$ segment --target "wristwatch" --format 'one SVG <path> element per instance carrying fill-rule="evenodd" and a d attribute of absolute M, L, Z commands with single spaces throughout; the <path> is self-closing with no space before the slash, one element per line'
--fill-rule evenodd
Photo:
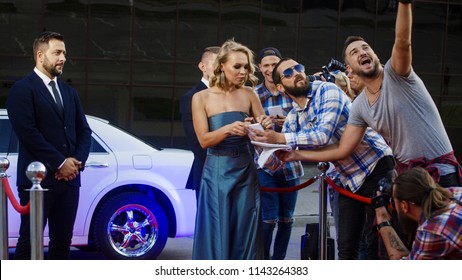
<path fill-rule="evenodd" d="M 392 226 L 390 222 L 386 220 L 386 221 L 381 222 L 381 223 L 376 226 L 377 231 L 380 231 L 381 228 L 388 226 Z"/>
<path fill-rule="evenodd" d="M 398 2 L 405 4 L 412 4 L 413 2 L 413 0 L 398 0 Z"/>

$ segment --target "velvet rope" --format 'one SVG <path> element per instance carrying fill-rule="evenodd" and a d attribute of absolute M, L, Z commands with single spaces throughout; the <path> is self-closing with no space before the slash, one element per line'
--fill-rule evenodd
<path fill-rule="evenodd" d="M 358 195 L 349 191 L 348 191 L 341 187 L 336 184 L 331 178 L 327 177 L 325 178 L 328 184 L 332 187 L 338 192 L 343 195 L 351 198 L 366 204 L 371 204 L 371 198 L 366 197 Z"/>
<path fill-rule="evenodd" d="M 260 191 L 261 190 L 263 192 L 282 192 L 280 193 L 288 192 L 292 192 L 297 191 L 310 185 L 317 180 L 317 177 L 316 176 L 309 179 L 305 182 L 301 184 L 294 186 L 286 188 L 277 188 L 261 187 Z"/>
<path fill-rule="evenodd" d="M 24 215 L 30 213 L 30 202 L 25 206 L 21 206 L 16 199 L 10 187 L 9 182 L 7 177 L 3 177 L 2 180 L 3 187 L 8 198 L 12 204 L 13 208 L 19 213 Z"/>
<path fill-rule="evenodd" d="M 358 195 L 339 186 L 330 178 L 329 177 L 325 177 L 326 182 L 336 191 L 341 194 L 366 204 L 371 204 L 371 198 L 366 197 Z M 316 176 L 309 179 L 304 183 L 300 184 L 299 185 L 287 188 L 275 188 L 261 187 L 261 191 L 264 192 L 276 192 L 280 193 L 291 192 L 297 191 L 310 185 L 318 179 L 318 177 Z"/>

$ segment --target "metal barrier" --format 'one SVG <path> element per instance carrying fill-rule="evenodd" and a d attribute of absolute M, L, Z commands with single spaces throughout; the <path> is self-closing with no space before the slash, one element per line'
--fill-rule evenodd
<path fill-rule="evenodd" d="M 7 178 L 6 171 L 9 167 L 9 161 L 5 158 L 1 158 L 0 161 L 0 215 L 1 221 L 0 238 L 0 248 L 2 256 L 1 255 L 1 260 L 8 260 L 8 216 L 7 197 L 2 181 L 6 176 Z"/>
<path fill-rule="evenodd" d="M 327 250 L 327 200 L 328 196 L 327 185 L 330 180 L 326 175 L 326 173 L 329 169 L 330 163 L 326 162 L 318 162 L 318 168 L 322 173 L 318 176 L 314 176 L 314 177 L 299 185 L 287 188 L 279 189 L 264 187 L 261 188 L 261 191 L 266 192 L 277 192 L 281 193 L 297 191 L 310 185 L 319 179 L 319 223 L 317 254 L 319 260 L 327 260 L 329 256 Z M 333 187 L 341 191 L 343 190 L 340 187 L 336 186 L 332 180 L 331 182 Z"/>
<path fill-rule="evenodd" d="M 38 162 L 31 162 L 26 171 L 26 175 L 33 184 L 30 190 L 30 200 L 31 203 L 30 218 L 31 254 L 31 260 L 44 260 L 43 239 L 43 193 L 45 190 L 41 187 L 40 183 L 45 177 L 47 172 L 45 167 L 42 163 Z"/>
<path fill-rule="evenodd" d="M 26 175 L 32 183 L 32 187 L 27 191 L 30 191 L 30 225 L 31 247 L 31 260 L 43 260 L 44 256 L 43 235 L 43 192 L 47 191 L 41 187 L 40 183 L 45 177 L 47 172 L 45 166 L 39 162 L 31 162 L 26 171 Z M 9 167 L 9 160 L 3 157 L 0 161 L 0 209 L 1 226 L 0 233 L 0 248 L 2 256 L 1 257 L 2 260 L 7 260 L 9 256 L 8 247 L 8 218 L 7 195 L 3 183 L 3 179 L 7 177 L 6 171 Z"/>
<path fill-rule="evenodd" d="M 319 247 L 318 251 L 319 253 L 318 255 L 320 260 L 328 260 L 327 253 L 327 190 L 326 177 L 326 173 L 329 168 L 329 162 L 321 162 L 318 164 L 318 168 L 321 172 L 319 177 L 320 181 L 319 190 L 320 188 L 319 197 L 319 232 L 318 241 Z"/>

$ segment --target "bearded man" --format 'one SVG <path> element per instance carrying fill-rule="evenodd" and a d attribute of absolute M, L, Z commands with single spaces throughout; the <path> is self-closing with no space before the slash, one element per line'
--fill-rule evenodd
<path fill-rule="evenodd" d="M 433 180 L 429 173 L 422 168 L 418 167 L 400 174 L 394 181 L 392 196 L 400 225 L 405 233 L 414 230 L 415 224 L 418 224 L 414 242 L 410 252 L 406 248 L 389 222 L 390 216 L 384 206 L 376 208 L 376 214 L 378 224 L 377 228 L 383 239 L 390 259 L 453 259 L 458 260 L 462 259 L 462 187 L 443 188 Z"/>

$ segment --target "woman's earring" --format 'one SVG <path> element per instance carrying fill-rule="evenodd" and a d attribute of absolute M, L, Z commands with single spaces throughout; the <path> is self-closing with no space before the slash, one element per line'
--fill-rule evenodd
<path fill-rule="evenodd" d="M 223 71 L 221 71 L 220 76 L 220 84 L 223 85 L 224 85 L 225 81 L 225 76 Z"/>

